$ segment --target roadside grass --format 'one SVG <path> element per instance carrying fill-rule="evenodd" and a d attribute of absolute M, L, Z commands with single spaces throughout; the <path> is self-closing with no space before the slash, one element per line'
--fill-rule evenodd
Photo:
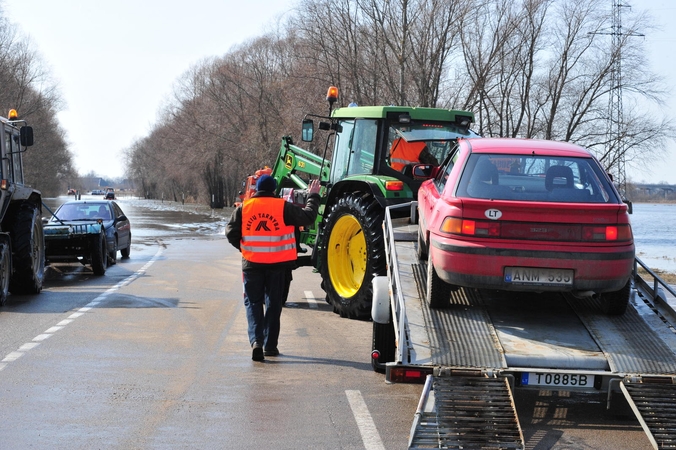
<path fill-rule="evenodd" d="M 676 273 L 666 271 L 659 269 L 652 268 L 651 270 L 657 275 L 665 282 L 668 284 L 676 284 Z M 647 277 L 652 279 L 646 270 L 639 266 L 638 272 L 643 278 Z"/>

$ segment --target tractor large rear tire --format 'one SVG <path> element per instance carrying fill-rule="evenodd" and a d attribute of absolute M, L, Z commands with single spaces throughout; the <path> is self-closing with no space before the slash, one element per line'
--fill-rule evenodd
<path fill-rule="evenodd" d="M 11 228 L 11 236 L 13 255 L 13 272 L 10 282 L 9 291 L 15 294 L 38 294 L 42 289 L 45 264 L 45 250 L 43 229 L 39 210 L 37 206 L 30 202 L 23 202 L 17 212 Z"/>
<path fill-rule="evenodd" d="M 351 319 L 366 320 L 370 319 L 372 298 L 372 280 L 374 276 L 386 275 L 386 260 L 382 227 L 384 212 L 382 208 L 372 196 L 350 193 L 338 199 L 327 215 L 324 234 L 325 244 L 321 262 L 321 274 L 328 301 L 333 307 L 334 312 Z"/>
<path fill-rule="evenodd" d="M 11 272 L 11 253 L 9 243 L 9 241 L 0 244 L 0 306 L 4 306 L 8 297 Z"/>

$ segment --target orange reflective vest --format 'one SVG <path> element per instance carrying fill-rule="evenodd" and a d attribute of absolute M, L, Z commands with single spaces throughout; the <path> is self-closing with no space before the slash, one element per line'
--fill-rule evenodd
<path fill-rule="evenodd" d="M 394 170 L 402 171 L 406 165 L 420 163 L 419 156 L 426 144 L 424 141 L 414 142 L 408 142 L 402 138 L 396 138 L 392 145 L 390 156 L 390 165 Z"/>
<path fill-rule="evenodd" d="M 297 256 L 294 230 L 293 226 L 284 224 L 283 217 L 284 206 L 286 202 L 282 199 L 274 197 L 255 197 L 244 201 L 242 208 L 242 233 L 240 249 L 243 257 L 249 262 L 270 264 L 297 260 Z"/>

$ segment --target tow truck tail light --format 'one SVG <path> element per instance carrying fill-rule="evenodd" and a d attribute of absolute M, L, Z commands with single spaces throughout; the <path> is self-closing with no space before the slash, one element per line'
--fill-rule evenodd
<path fill-rule="evenodd" d="M 389 368 L 388 375 L 389 373 L 389 381 L 395 383 L 413 383 L 424 384 L 427 376 L 433 374 L 433 368 L 421 368 L 399 367 L 394 366 Z"/>

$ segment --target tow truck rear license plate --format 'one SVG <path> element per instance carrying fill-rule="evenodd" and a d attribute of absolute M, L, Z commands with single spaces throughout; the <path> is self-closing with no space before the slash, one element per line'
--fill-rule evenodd
<path fill-rule="evenodd" d="M 521 386 L 545 386 L 558 387 L 579 388 L 594 387 L 594 375 L 588 374 L 549 373 L 544 373 L 531 372 L 529 373 L 521 373 Z"/>
<path fill-rule="evenodd" d="M 533 268 L 521 267 L 505 267 L 504 278 L 506 283 L 530 285 L 573 285 L 574 274 L 573 270 L 566 269 Z"/>

